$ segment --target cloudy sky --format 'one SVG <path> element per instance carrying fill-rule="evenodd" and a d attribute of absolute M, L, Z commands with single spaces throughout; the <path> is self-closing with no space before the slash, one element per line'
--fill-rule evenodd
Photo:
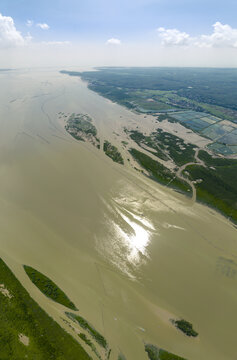
<path fill-rule="evenodd" d="M 51 66 L 80 66 L 113 65 L 160 66 L 226 66 L 237 67 L 237 4 L 236 0 L 143 0 L 28 0 L 0 0 L 0 67 Z"/>

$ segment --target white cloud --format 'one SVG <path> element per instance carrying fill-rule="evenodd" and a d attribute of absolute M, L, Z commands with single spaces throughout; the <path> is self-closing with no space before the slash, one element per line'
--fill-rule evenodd
<path fill-rule="evenodd" d="M 6 48 L 11 47 L 20 46 L 24 45 L 30 41 L 30 36 L 29 34 L 25 37 L 22 36 L 20 32 L 16 29 L 13 18 L 12 17 L 4 16 L 0 13 L 0 48 Z"/>
<path fill-rule="evenodd" d="M 26 23 L 27 28 L 28 27 L 32 27 L 34 23 L 33 20 L 27 20 Z"/>
<path fill-rule="evenodd" d="M 44 23 L 37 23 L 39 24 L 35 25 L 43 30 L 48 30 L 50 28 L 48 24 Z"/>
<path fill-rule="evenodd" d="M 215 47 L 224 48 L 237 48 L 237 29 L 233 28 L 227 24 L 223 24 L 217 21 L 213 26 L 213 31 L 210 35 L 202 34 L 196 37 L 191 37 L 188 33 L 180 31 L 176 29 L 166 29 L 162 27 L 158 28 L 157 30 L 161 39 L 162 46 L 189 46 L 213 48 Z"/>
<path fill-rule="evenodd" d="M 112 39 L 108 39 L 106 43 L 106 44 L 115 45 L 120 45 L 121 44 L 121 40 L 120 40 L 116 38 L 110 38 Z"/>
<path fill-rule="evenodd" d="M 167 46 L 182 46 L 189 45 L 191 39 L 189 34 L 180 31 L 176 29 L 166 29 L 162 27 L 161 27 L 157 29 L 157 30 L 162 41 L 162 45 Z"/>
<path fill-rule="evenodd" d="M 237 48 L 237 29 L 231 27 L 230 25 L 226 24 L 221 24 L 220 22 L 216 22 L 213 26 L 213 33 L 210 35 L 201 35 L 196 44 L 197 45 L 201 47 L 232 47 Z"/>

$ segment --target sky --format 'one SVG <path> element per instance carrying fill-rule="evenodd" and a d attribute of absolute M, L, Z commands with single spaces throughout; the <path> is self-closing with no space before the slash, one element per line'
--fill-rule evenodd
<path fill-rule="evenodd" d="M 0 67 L 73 66 L 194 66 L 237 67 L 237 4 L 236 0 L 131 0 L 39 0 L 0 0 Z"/>

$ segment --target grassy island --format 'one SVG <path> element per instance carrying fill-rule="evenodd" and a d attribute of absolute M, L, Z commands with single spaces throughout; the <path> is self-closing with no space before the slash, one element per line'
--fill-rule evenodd
<path fill-rule="evenodd" d="M 165 350 L 159 348 L 151 344 L 146 344 L 145 347 L 145 351 L 147 352 L 149 360 L 185 360 L 185 359 L 179 356 L 173 354 Z"/>
<path fill-rule="evenodd" d="M 108 348 L 108 345 L 106 339 L 96 330 L 88 323 L 85 319 L 78 315 L 73 313 L 66 312 L 67 317 L 73 321 L 76 322 L 92 336 L 99 345 L 106 349 Z"/>
<path fill-rule="evenodd" d="M 0 359 L 5 359 L 18 360 L 27 358 L 41 360 L 49 359 L 56 360 L 90 360 L 90 357 L 76 340 L 64 330 L 43 310 L 39 306 L 30 296 L 5 263 L 0 258 L 0 279 L 1 289 L 6 290 L 0 292 Z"/>
<path fill-rule="evenodd" d="M 175 327 L 182 331 L 185 335 L 192 337 L 197 337 L 198 335 L 198 333 L 193 329 L 193 325 L 189 322 L 183 319 L 179 320 L 174 320 L 170 321 L 175 325 Z"/>
<path fill-rule="evenodd" d="M 113 146 L 110 142 L 106 140 L 104 143 L 103 149 L 106 155 L 112 159 L 113 161 L 123 165 L 124 164 L 124 160 L 123 160 L 122 156 L 118 150 L 117 147 Z"/>
<path fill-rule="evenodd" d="M 80 333 L 78 336 L 87 344 L 99 359 L 101 360 L 101 357 L 92 341 L 83 333 Z"/>
<path fill-rule="evenodd" d="M 87 114 L 73 114 L 75 113 L 71 114 L 67 121 L 65 128 L 69 134 L 75 138 L 77 140 L 83 141 L 87 141 L 91 143 L 99 149 L 100 147 L 100 142 L 98 138 L 97 137 L 97 130 L 95 126 L 93 125 L 92 120 Z"/>
<path fill-rule="evenodd" d="M 52 281 L 46 276 L 41 273 L 30 266 L 24 265 L 24 268 L 31 281 L 33 282 L 44 295 L 56 302 L 63 305 L 68 308 L 74 310 L 78 310 L 76 307 L 70 300 L 62 290 Z"/>

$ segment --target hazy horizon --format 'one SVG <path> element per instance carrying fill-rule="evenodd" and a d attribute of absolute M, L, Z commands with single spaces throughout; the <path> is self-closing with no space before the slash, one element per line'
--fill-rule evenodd
<path fill-rule="evenodd" d="M 86 3 L 69 0 L 52 1 L 49 7 L 46 1 L 38 3 L 27 0 L 23 0 L 20 4 L 14 0 L 8 1 L 2 0 L 0 8 L 0 68 L 12 67 L 16 68 L 27 67 L 56 66 L 148 66 L 237 67 L 237 25 L 234 15 L 237 9 L 237 5 L 232 0 L 228 0 L 224 3 L 216 3 L 212 0 L 188 2 L 184 0 L 175 1 L 153 0 L 127 1 L 115 2 L 111 5 L 107 0 L 101 1 L 92 0 Z"/>

